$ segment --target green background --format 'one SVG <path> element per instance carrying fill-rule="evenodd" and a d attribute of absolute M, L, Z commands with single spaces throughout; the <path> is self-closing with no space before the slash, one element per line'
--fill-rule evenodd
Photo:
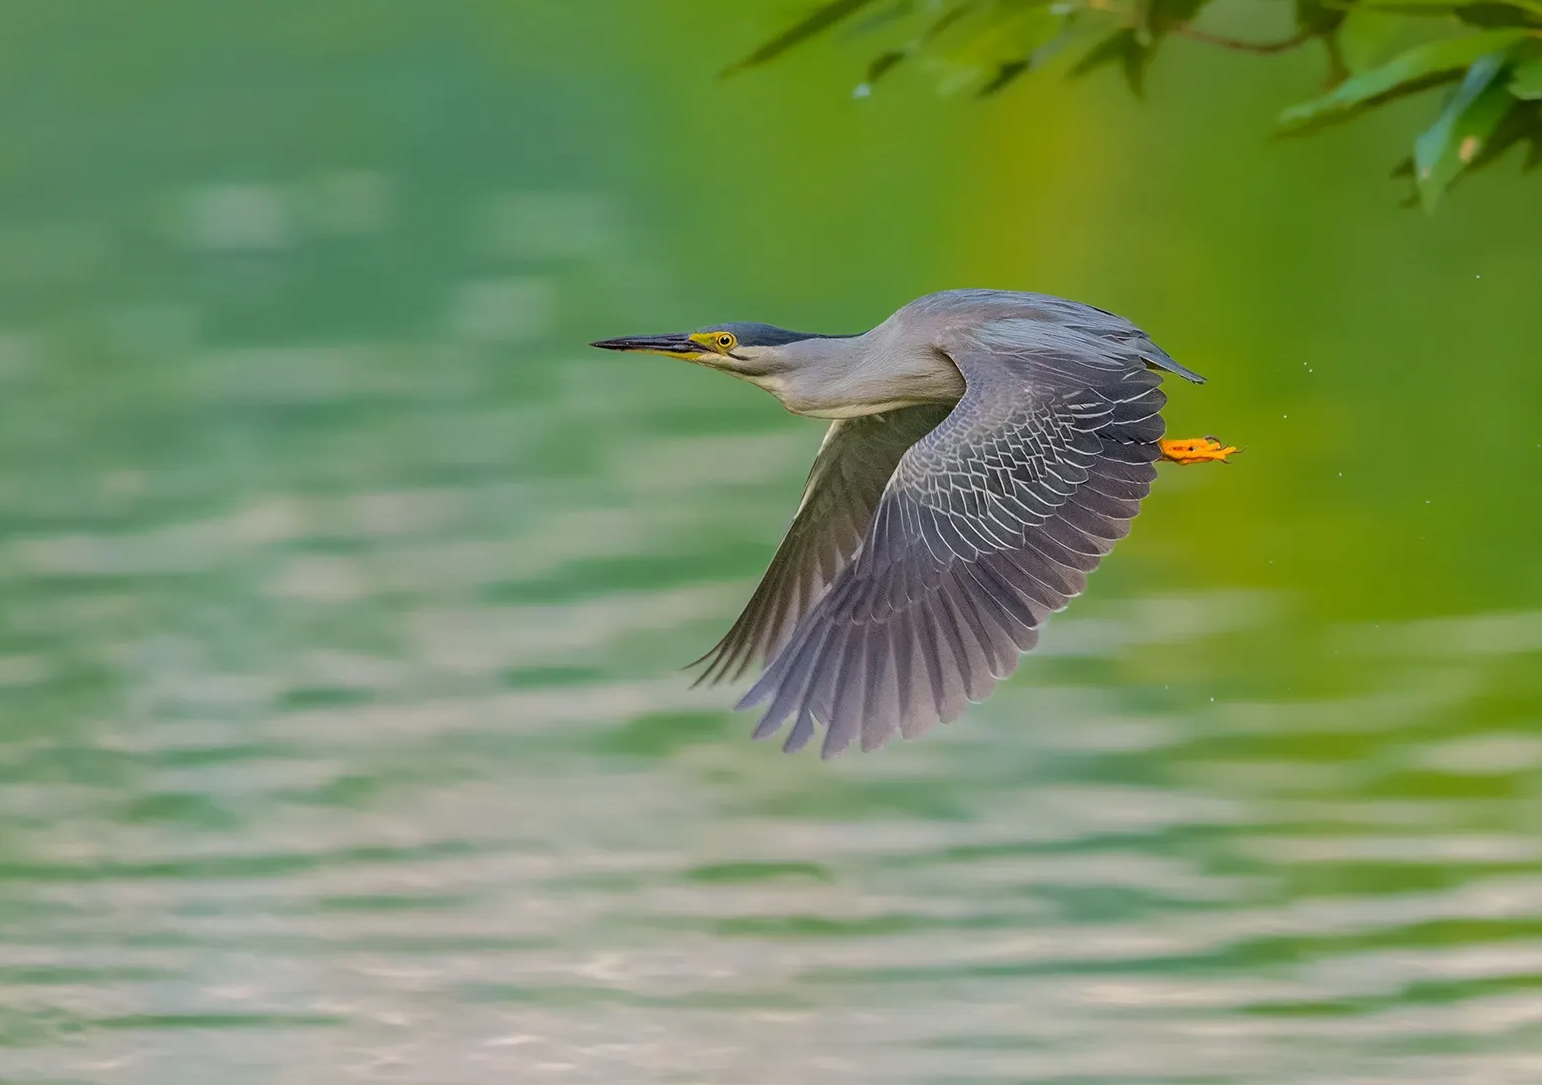
<path fill-rule="evenodd" d="M 938 96 L 914 74 L 854 101 L 863 53 L 835 39 L 728 81 L 715 73 L 801 14 L 797 5 L 668 0 L 218 4 L 9 4 L 0 21 L 0 1076 L 26 1082 L 743 1082 L 1515 1082 L 1535 1080 L 1542 1039 L 1542 228 L 1536 179 L 1506 165 L 1457 186 L 1433 217 L 1402 209 L 1387 173 L 1431 108 L 1415 101 L 1300 141 L 1268 140 L 1273 115 L 1319 88 L 1318 57 L 1243 57 L 1171 41 L 1138 103 L 1109 71 L 1076 84 L 1043 72 L 987 103 Z M 750 387 L 666 359 L 590 352 L 587 340 L 743 318 L 841 332 L 869 326 L 918 293 L 955 286 L 1033 288 L 1125 313 L 1210 384 L 1171 388 L 1170 433 L 1219 435 L 1248 449 L 1229 467 L 1166 468 L 1134 531 L 996 697 L 925 740 L 825 763 L 749 742 L 730 690 L 692 690 L 677 668 L 716 640 L 769 558 L 822 432 Z"/>

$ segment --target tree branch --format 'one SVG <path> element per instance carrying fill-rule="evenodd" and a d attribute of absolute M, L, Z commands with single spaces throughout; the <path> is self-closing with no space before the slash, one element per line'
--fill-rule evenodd
<path fill-rule="evenodd" d="M 1171 33 L 1203 43 L 1232 50 L 1262 55 L 1278 54 L 1294 49 L 1311 40 L 1315 35 L 1309 31 L 1302 31 L 1288 38 L 1270 42 L 1255 42 L 1243 41 L 1213 34 L 1185 23 L 1178 23 L 1167 28 Z"/>

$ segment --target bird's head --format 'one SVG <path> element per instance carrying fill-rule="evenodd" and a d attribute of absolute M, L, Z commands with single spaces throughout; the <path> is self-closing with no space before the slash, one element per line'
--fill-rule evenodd
<path fill-rule="evenodd" d="M 594 342 L 592 346 L 608 350 L 662 354 L 723 371 L 766 387 L 774 385 L 779 377 L 801 367 L 811 359 L 809 352 L 797 346 L 811 341 L 838 338 L 791 331 L 765 324 L 740 322 L 714 325 L 690 332 L 613 338 Z"/>

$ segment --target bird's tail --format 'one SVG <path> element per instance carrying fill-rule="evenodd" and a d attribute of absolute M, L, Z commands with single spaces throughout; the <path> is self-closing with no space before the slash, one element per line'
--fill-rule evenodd
<path fill-rule="evenodd" d="M 1202 376 L 1178 363 L 1163 350 L 1148 340 L 1142 347 L 1140 354 L 1150 367 L 1176 374 L 1191 382 L 1198 384 L 1206 383 L 1206 379 Z"/>

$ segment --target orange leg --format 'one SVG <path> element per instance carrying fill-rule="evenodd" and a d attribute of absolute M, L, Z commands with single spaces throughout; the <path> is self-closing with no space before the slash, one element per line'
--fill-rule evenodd
<path fill-rule="evenodd" d="M 1211 437 L 1192 439 L 1164 440 L 1159 442 L 1163 459 L 1185 465 L 1214 461 L 1226 462 L 1229 455 L 1239 452 L 1236 447 L 1222 444 L 1218 439 Z"/>

